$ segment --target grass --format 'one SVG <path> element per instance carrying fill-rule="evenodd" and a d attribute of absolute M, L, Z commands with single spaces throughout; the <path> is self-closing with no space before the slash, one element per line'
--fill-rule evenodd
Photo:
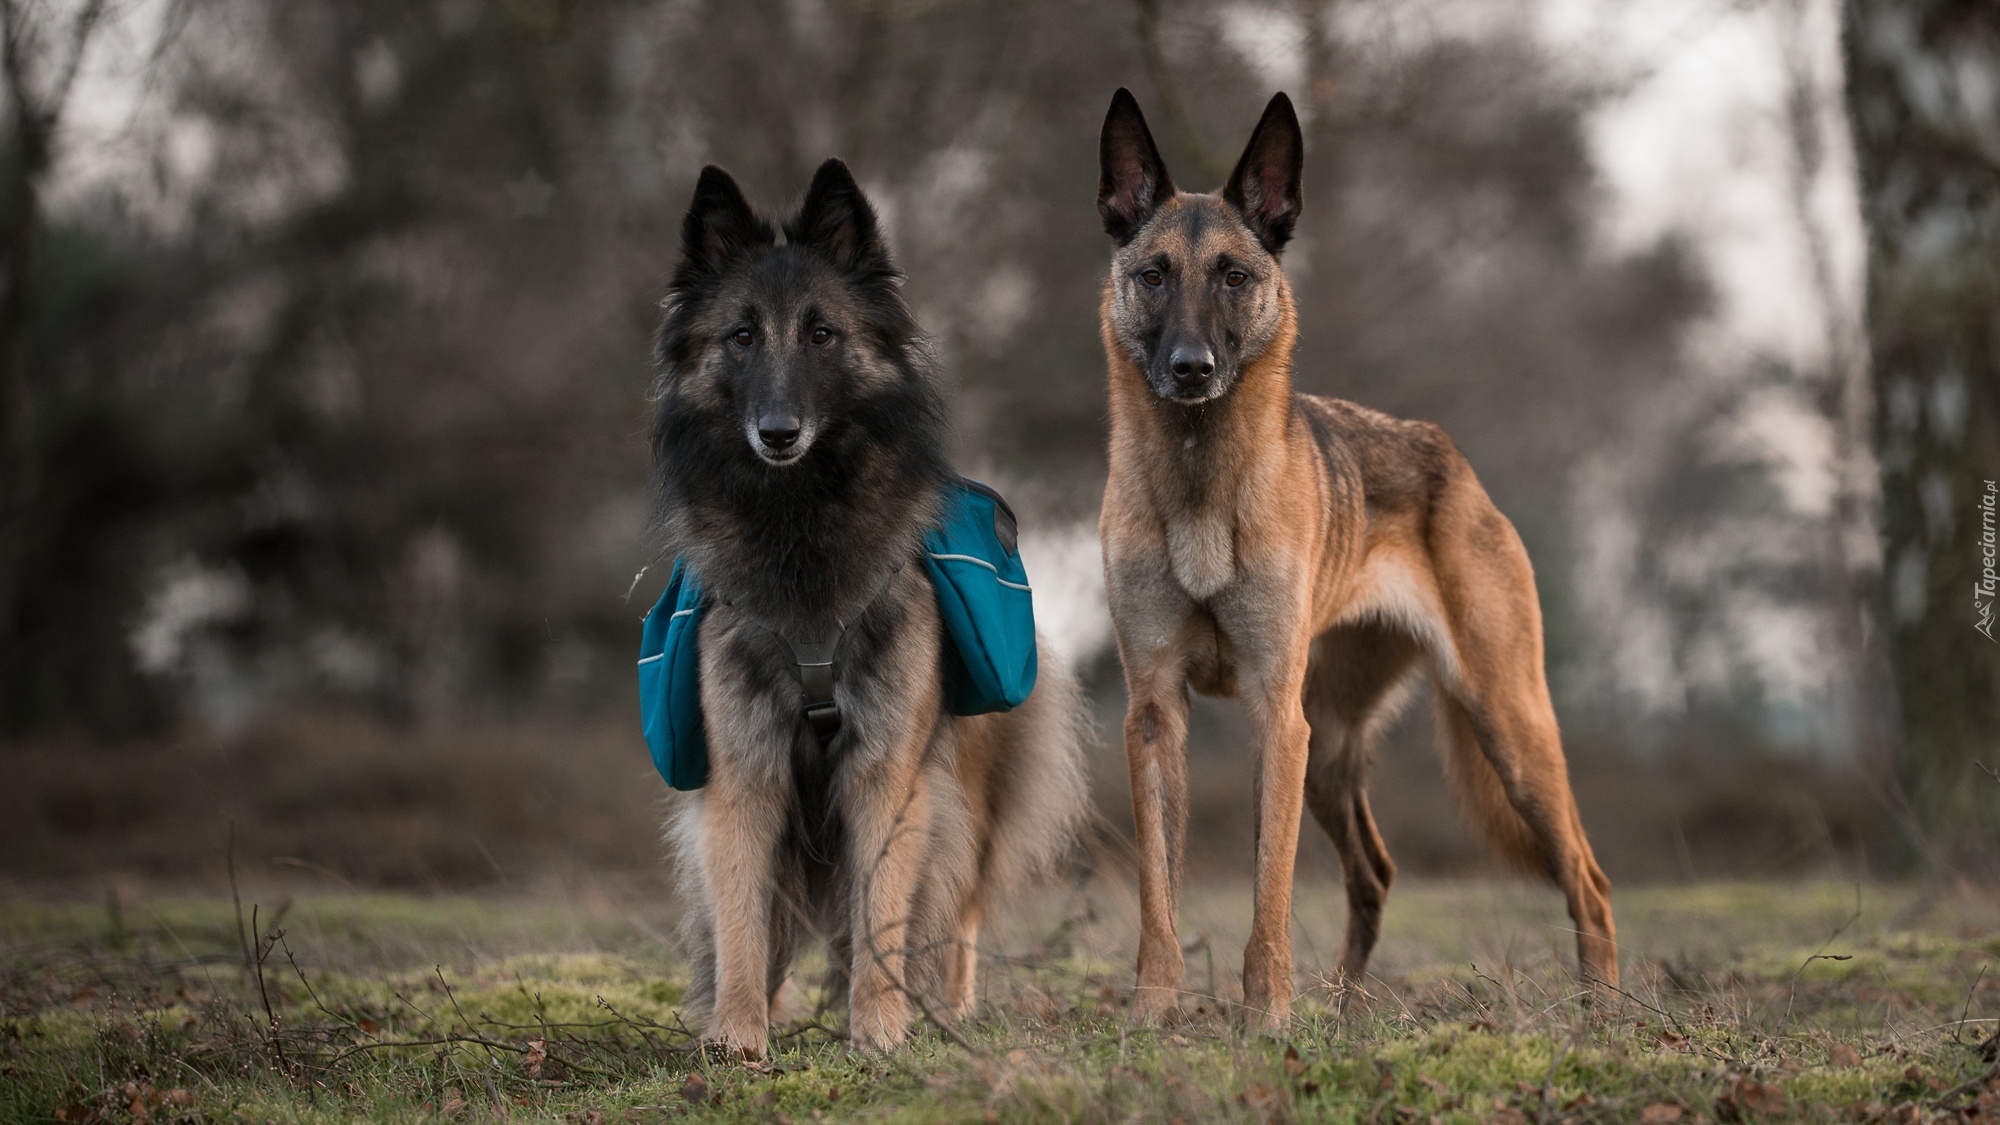
<path fill-rule="evenodd" d="M 982 1012 L 952 1039 L 925 1027 L 904 1050 L 879 1056 L 847 1051 L 834 1012 L 813 1020 L 809 988 L 780 1029 L 770 1065 L 756 1070 L 704 1057 L 678 1011 L 685 973 L 669 942 L 673 908 L 643 884 L 551 887 L 496 897 L 310 892 L 245 894 L 242 927 L 228 895 L 140 897 L 128 887 L 104 902 L 49 893 L 0 901 L 0 1118 L 10 1121 L 560 1120 L 593 1123 L 689 1117 L 717 1121 L 1219 1121 L 1532 1122 L 1996 1119 L 2000 1105 L 1994 1062 L 2000 899 L 1988 892 L 1827 883 L 1652 885 L 1618 892 L 1627 992 L 1587 997 L 1567 974 L 1566 922 L 1552 894 L 1511 883 L 1416 883 L 1392 895 L 1374 980 L 1347 990 L 1325 979 L 1343 915 L 1336 887 L 1303 885 L 1295 914 L 1301 991 L 1289 1037 L 1245 1035 L 1229 1012 L 1249 905 L 1245 889 L 1229 883 L 1191 887 L 1184 910 L 1191 996 L 1186 1020 L 1166 1029 L 1132 1027 L 1124 1017 L 1134 910 L 1128 888 L 1102 881 L 1028 904 L 989 945 Z"/>

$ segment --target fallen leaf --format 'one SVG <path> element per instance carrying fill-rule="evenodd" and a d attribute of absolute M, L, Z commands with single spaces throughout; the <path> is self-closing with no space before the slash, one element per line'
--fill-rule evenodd
<path fill-rule="evenodd" d="M 1302 1060 L 1295 1046 L 1287 1045 L 1284 1055 L 1283 1066 L 1285 1072 L 1289 1078 L 1296 1080 L 1304 1073 L 1306 1066 Z"/>
<path fill-rule="evenodd" d="M 1239 1103 L 1254 1109 L 1264 1110 L 1276 1107 L 1283 1103 L 1283 1096 L 1279 1091 L 1260 1083 L 1251 1083 L 1238 1097 Z"/>
<path fill-rule="evenodd" d="M 1670 1103 L 1654 1103 L 1644 1107 L 1640 1112 L 1638 1119 L 1640 1125 L 1672 1125 L 1680 1120 L 1684 1113 L 1683 1107 Z"/>
<path fill-rule="evenodd" d="M 1737 1080 L 1733 1089 L 1735 1099 L 1740 1107 L 1760 1114 L 1776 1114 L 1784 1112 L 1786 1101 L 1783 1091 L 1745 1076 Z"/>
<path fill-rule="evenodd" d="M 689 1104 L 698 1106 L 706 1104 L 710 1099 L 709 1087 L 704 1077 L 698 1073 L 689 1073 L 680 1090 L 680 1096 Z"/>
<path fill-rule="evenodd" d="M 1858 1052 L 1853 1048 L 1843 1043 L 1834 1043 L 1829 1050 L 1830 1059 L 1833 1064 L 1840 1067 L 1852 1067 L 1860 1064 L 1861 1058 Z"/>
<path fill-rule="evenodd" d="M 1487 1120 L 1487 1125 L 1527 1125 L 1528 1119 L 1522 1111 L 1513 1107 L 1500 1107 Z"/>
<path fill-rule="evenodd" d="M 364 1016 L 360 1018 L 356 1021 L 356 1025 L 362 1032 L 372 1035 L 380 1030 L 380 1025 L 372 1019 Z"/>
<path fill-rule="evenodd" d="M 546 1042 L 542 1039 L 537 1038 L 529 1040 L 525 1052 L 526 1072 L 530 1078 L 541 1078 L 543 1065 L 547 1060 Z"/>
<path fill-rule="evenodd" d="M 1185 1047 L 1190 1045 L 1190 1041 L 1184 1036 L 1177 1034 L 1171 1034 L 1168 1041 L 1175 1046 Z"/>
<path fill-rule="evenodd" d="M 1675 1031 L 1667 1031 L 1662 1033 L 1659 1039 L 1661 1046 L 1673 1050 L 1681 1050 L 1686 1048 L 1688 1044 L 1687 1036 Z"/>

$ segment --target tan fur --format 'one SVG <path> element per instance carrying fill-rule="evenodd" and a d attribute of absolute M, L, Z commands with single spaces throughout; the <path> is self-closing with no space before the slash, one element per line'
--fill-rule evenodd
<path fill-rule="evenodd" d="M 973 1012 L 977 996 L 977 945 L 982 921 L 1004 895 L 1059 860 L 1071 845 L 1084 808 L 1080 696 L 1074 677 L 1060 661 L 1045 654 L 1035 689 L 1013 712 L 962 718 L 945 713 L 936 672 L 941 629 L 929 583 L 912 568 L 897 580 L 895 592 L 913 615 L 909 642 L 863 686 L 838 685 L 836 696 L 849 714 L 873 715 L 838 778 L 832 798 L 847 826 L 845 932 L 829 933 L 835 984 L 847 984 L 850 1033 L 856 1045 L 883 1049 L 902 1041 L 921 1001 L 936 1016 L 959 1019 Z M 787 899 L 775 864 L 792 806 L 787 759 L 758 749 L 796 720 L 781 707 L 766 715 L 727 664 L 732 633 L 748 626 L 726 606 L 717 606 L 703 633 L 703 702 L 710 720 L 711 772 L 705 789 L 675 796 L 667 834 L 679 857 L 688 942 L 697 966 L 696 1007 L 704 1019 L 706 1037 L 754 1059 L 763 1055 L 777 994 L 789 975 L 788 913 L 807 909 Z M 713 964 L 712 982 L 700 983 L 703 963 Z"/>
<path fill-rule="evenodd" d="M 1110 473 L 1101 520 L 1109 597 L 1131 700 L 1124 728 L 1141 872 L 1141 927 L 1134 1012 L 1157 1019 L 1178 1006 L 1183 963 L 1176 922 L 1187 811 L 1186 688 L 1246 701 L 1258 774 L 1254 920 L 1244 962 L 1244 1005 L 1268 1029 L 1286 1023 L 1293 986 L 1288 924 L 1301 811 L 1308 806 L 1338 848 L 1346 872 L 1350 911 L 1342 971 L 1352 979 L 1364 973 L 1394 870 L 1368 808 L 1364 782 L 1368 738 L 1390 715 L 1420 663 L 1438 683 L 1439 730 L 1450 779 L 1466 812 L 1508 859 L 1553 881 L 1567 894 L 1583 975 L 1610 984 L 1619 976 L 1607 881 L 1594 860 L 1572 797 L 1544 672 L 1541 620 L 1530 564 L 1520 540 L 1441 429 L 1291 390 L 1296 307 L 1278 263 L 1216 197 L 1174 194 L 1116 259 L 1100 312 L 1110 380 Z M 1223 254 L 1270 265 L 1253 329 L 1266 334 L 1223 396 L 1197 407 L 1162 400 L 1139 367 L 1129 272 L 1161 256 L 1192 271 Z M 1188 410 L 1205 412 L 1199 428 L 1185 425 Z"/>

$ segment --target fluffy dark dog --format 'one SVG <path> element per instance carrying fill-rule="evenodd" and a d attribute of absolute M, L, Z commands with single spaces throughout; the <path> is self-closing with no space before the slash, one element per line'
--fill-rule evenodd
<path fill-rule="evenodd" d="M 692 994 L 711 1038 L 755 1057 L 764 1053 L 772 1003 L 804 939 L 825 935 L 838 986 L 846 985 L 853 1041 L 878 1048 L 901 1041 L 918 997 L 935 997 L 934 1012 L 964 1014 L 973 1006 L 978 928 L 996 893 L 1045 866 L 1069 847 L 1084 804 L 1077 693 L 1070 674 L 1046 658 L 1031 699 L 1011 713 L 957 719 L 942 708 L 944 636 L 930 582 L 915 560 L 950 479 L 946 406 L 872 209 L 843 163 L 820 166 L 800 211 L 778 231 L 752 210 L 731 176 L 712 165 L 700 174 L 656 351 L 662 372 L 655 440 L 663 531 L 701 577 L 710 600 L 698 644 L 711 767 L 706 789 L 679 797 L 670 818 L 695 970 Z M 824 747 L 802 715 L 802 689 L 793 652 L 780 636 L 808 637 L 845 624 L 834 694 L 844 725 Z"/>

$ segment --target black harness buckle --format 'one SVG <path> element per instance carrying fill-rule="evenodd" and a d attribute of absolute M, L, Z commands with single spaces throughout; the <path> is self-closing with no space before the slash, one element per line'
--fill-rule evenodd
<path fill-rule="evenodd" d="M 761 626 L 785 642 L 792 650 L 802 691 L 803 714 L 822 748 L 827 747 L 843 727 L 843 718 L 834 697 L 838 653 L 850 623 L 837 623 L 820 638 L 806 641 L 795 640 L 784 632 L 751 617 Z M 855 616 L 855 620 L 885 592 L 903 565 L 899 562 L 882 580 Z"/>
<path fill-rule="evenodd" d="M 816 736 L 824 747 L 842 728 L 842 717 L 833 696 L 838 647 L 847 629 L 841 624 L 817 640 L 801 641 L 785 638 L 792 649 L 802 689 L 803 711 Z"/>

